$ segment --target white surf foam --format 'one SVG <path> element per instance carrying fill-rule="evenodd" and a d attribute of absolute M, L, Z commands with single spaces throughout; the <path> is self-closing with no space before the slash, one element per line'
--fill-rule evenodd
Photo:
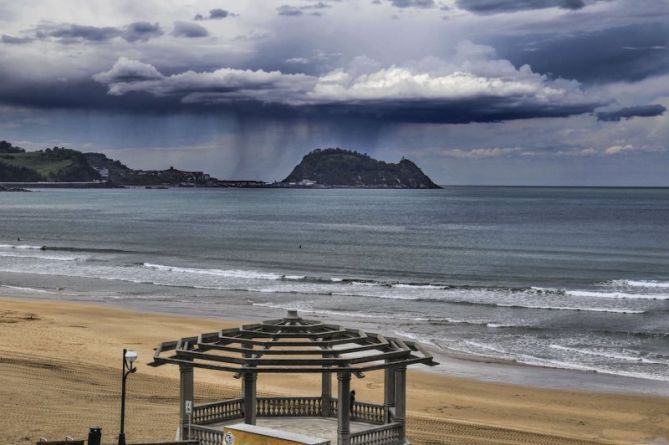
<path fill-rule="evenodd" d="M 653 294 L 643 294 L 620 292 L 609 292 L 587 291 L 573 291 L 565 291 L 565 295 L 576 297 L 595 298 L 618 299 L 638 299 L 661 300 L 669 300 L 669 295 Z"/>
<path fill-rule="evenodd" d="M 439 290 L 444 289 L 444 286 L 442 286 L 427 284 L 422 285 L 420 284 L 407 284 L 400 283 L 396 284 L 392 285 L 393 288 L 408 289 L 428 289 Z"/>
<path fill-rule="evenodd" d="M 636 378 L 659 381 L 669 381 L 666 376 L 643 372 L 616 370 L 574 362 L 543 358 L 527 354 L 517 353 L 499 348 L 494 346 L 473 341 L 465 341 L 464 343 L 480 350 L 488 351 L 502 355 L 502 358 L 509 359 L 528 365 L 555 368 L 599 373 L 619 376 Z M 449 347 L 449 349 L 478 356 L 487 356 L 487 354 L 474 351 L 468 348 Z"/>
<path fill-rule="evenodd" d="M 308 313 L 318 315 L 329 315 L 350 318 L 348 317 L 371 319 L 395 319 L 398 317 L 394 317 L 380 314 L 367 314 L 359 312 L 351 312 L 320 309 L 314 309 L 299 303 L 289 304 L 259 303 L 252 303 L 253 306 L 273 308 L 273 309 L 292 310 L 296 310 L 303 313 Z"/>
<path fill-rule="evenodd" d="M 621 309 L 615 308 L 585 307 L 552 306 L 532 305 L 505 304 L 499 303 L 495 306 L 517 308 L 531 309 L 548 310 L 573 311 L 598 312 L 629 314 L 641 314 L 647 311 L 641 310 Z"/>
<path fill-rule="evenodd" d="M 43 246 L 23 245 L 22 245 L 0 244 L 0 249 L 8 249 L 27 250 L 43 250 Z"/>
<path fill-rule="evenodd" d="M 19 258 L 30 258 L 47 260 L 62 261 L 76 261 L 81 258 L 75 257 L 57 256 L 49 255 L 31 254 L 27 253 L 25 254 L 1 252 L 0 250 L 0 257 Z"/>
<path fill-rule="evenodd" d="M 150 263 L 142 263 L 143 267 L 150 269 L 161 271 L 170 272 L 189 274 L 194 274 L 216 276 L 233 278 L 275 280 L 280 280 L 284 276 L 277 274 L 245 270 L 229 269 L 208 269 L 192 268 L 172 266 Z M 294 277 L 290 279 L 299 279 Z"/>
<path fill-rule="evenodd" d="M 618 353 L 598 351 L 584 348 L 576 348 L 553 344 L 552 343 L 549 347 L 553 349 L 587 355 L 600 357 L 623 361 L 648 364 L 654 364 L 665 365 L 669 364 L 669 362 L 652 360 L 642 357 L 620 354 Z"/>
<path fill-rule="evenodd" d="M 28 287 L 24 287 L 7 285 L 0 285 L 0 287 L 4 288 L 23 292 L 38 293 L 47 294 L 51 294 L 55 292 L 43 289 L 41 289 Z"/>
<path fill-rule="evenodd" d="M 665 281 L 649 280 L 613 280 L 604 284 L 616 287 L 646 288 L 649 289 L 657 288 L 664 289 L 669 288 L 669 282 Z"/>
<path fill-rule="evenodd" d="M 300 281 L 305 279 L 306 277 L 303 275 L 285 275 L 281 277 L 285 280 L 294 281 Z"/>
<path fill-rule="evenodd" d="M 434 342 L 432 338 L 427 337 L 420 335 L 404 331 L 396 331 L 398 330 L 392 332 L 399 337 L 403 337 L 416 342 L 428 345 L 433 346 L 439 349 L 443 349 L 439 345 Z"/>

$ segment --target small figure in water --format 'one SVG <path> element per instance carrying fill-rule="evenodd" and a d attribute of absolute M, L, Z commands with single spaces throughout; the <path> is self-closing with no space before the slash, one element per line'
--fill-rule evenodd
<path fill-rule="evenodd" d="M 21 237 L 18 237 L 17 240 L 19 242 L 23 241 L 22 240 Z"/>
<path fill-rule="evenodd" d="M 302 247 L 300 243 L 299 245 L 299 249 L 303 248 Z"/>

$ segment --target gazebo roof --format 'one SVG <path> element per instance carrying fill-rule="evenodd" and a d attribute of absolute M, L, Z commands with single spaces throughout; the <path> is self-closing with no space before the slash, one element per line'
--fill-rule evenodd
<path fill-rule="evenodd" d="M 154 360 L 150 365 L 177 364 L 236 373 L 252 372 L 263 373 L 316 373 L 347 370 L 361 376 L 363 372 L 421 363 L 431 366 L 437 365 L 430 353 L 414 342 L 384 336 L 299 317 L 296 311 L 289 311 L 287 317 L 199 335 L 159 344 L 155 349 Z"/>

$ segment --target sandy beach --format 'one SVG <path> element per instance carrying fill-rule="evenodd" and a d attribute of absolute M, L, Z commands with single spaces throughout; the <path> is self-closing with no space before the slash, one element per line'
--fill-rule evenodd
<path fill-rule="evenodd" d="M 84 437 L 89 426 L 98 425 L 103 428 L 103 442 L 113 442 L 118 431 L 120 354 L 123 347 L 139 351 L 139 370 L 129 381 L 128 413 L 126 431 L 130 442 L 173 438 L 177 422 L 178 374 L 174 367 L 148 368 L 153 348 L 158 342 L 240 324 L 227 321 L 127 311 L 102 305 L 32 300 L 0 299 L 0 398 L 0 443 L 31 443 L 42 437 L 53 439 L 67 435 Z M 590 443 L 663 444 L 669 439 L 669 399 L 657 397 L 550 390 L 456 378 L 413 370 L 409 373 L 408 404 L 409 437 L 415 444 L 586 444 Z M 239 394 L 239 382 L 226 375 L 196 370 L 196 400 L 211 401 Z M 266 395 L 315 394 L 319 391 L 319 376 L 300 376 L 299 386 L 292 377 L 261 376 L 258 383 L 259 392 Z M 370 373 L 365 379 L 352 381 L 360 400 L 381 401 L 381 373 Z"/>

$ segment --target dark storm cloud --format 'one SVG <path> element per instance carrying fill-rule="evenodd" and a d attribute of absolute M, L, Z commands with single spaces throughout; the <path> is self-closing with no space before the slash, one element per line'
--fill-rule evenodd
<path fill-rule="evenodd" d="M 331 5 L 322 1 L 318 1 L 311 4 L 300 7 L 300 9 L 306 10 L 307 9 L 327 9 L 332 7 Z"/>
<path fill-rule="evenodd" d="M 158 23 L 140 22 L 135 22 L 128 25 L 123 32 L 122 36 L 125 40 L 130 42 L 141 41 L 146 41 L 152 38 L 162 36 L 163 32 Z"/>
<path fill-rule="evenodd" d="M 294 6 L 288 5 L 282 5 L 277 8 L 277 11 L 278 15 L 283 16 L 299 16 L 303 15 L 303 11 L 299 8 Z"/>
<path fill-rule="evenodd" d="M 37 82 L 8 71 L 8 67 L 0 67 L 0 103 L 39 109 L 103 110 L 127 114 L 148 113 L 228 113 L 255 119 L 313 119 L 319 121 L 364 119 L 370 122 L 420 122 L 443 123 L 493 122 L 542 117 L 561 117 L 592 112 L 603 103 L 585 96 L 575 83 L 547 81 L 527 70 L 514 74 L 509 71 L 503 79 L 470 74 L 421 71 L 393 67 L 387 69 L 371 68 L 368 73 L 358 74 L 354 71 L 336 70 L 324 75 L 288 74 L 277 71 L 248 70 L 227 68 L 204 72 L 187 71 L 175 74 L 164 74 L 153 65 L 122 57 L 108 70 L 95 75 L 93 79 L 44 80 Z"/>
<path fill-rule="evenodd" d="M 301 6 L 282 5 L 277 8 L 277 13 L 279 16 L 296 17 L 306 15 L 304 14 L 308 12 L 312 16 L 321 16 L 324 14 L 320 11 L 333 7 L 330 4 L 324 1 L 315 1 L 309 4 Z"/>
<path fill-rule="evenodd" d="M 173 30 L 171 34 L 176 37 L 191 38 L 196 38 L 205 37 L 209 35 L 207 29 L 200 25 L 194 23 L 179 21 L 174 22 L 174 26 Z"/>
<path fill-rule="evenodd" d="M 0 74 L 0 100 L 2 104 L 36 109 L 81 110 L 98 110 L 113 111 L 121 113 L 158 113 L 182 110 L 186 108 L 172 97 L 154 98 L 139 94 L 120 98 L 108 95 L 106 89 L 93 80 L 64 81 L 53 80 L 36 83 L 23 79 Z"/>
<path fill-rule="evenodd" d="M 73 24 L 49 25 L 38 26 L 35 33 L 36 38 L 41 39 L 53 39 L 62 43 L 72 43 L 85 41 L 94 42 L 103 42 L 121 36 L 123 32 L 121 29 L 114 27 L 101 27 Z"/>
<path fill-rule="evenodd" d="M 502 122 L 522 119 L 545 118 L 559 118 L 588 113 L 598 106 L 596 102 L 555 106 L 544 106 L 540 104 L 532 103 L 522 104 L 522 98 L 518 97 L 516 104 L 511 97 L 502 98 L 491 96 L 461 100 L 423 101 L 412 101 L 390 100 L 382 103 L 364 104 L 345 104 L 335 103 L 311 106 L 311 110 L 331 115 L 348 116 L 357 116 L 391 122 L 449 124 L 465 124 L 479 122 Z"/>
<path fill-rule="evenodd" d="M 227 17 L 230 15 L 229 11 L 220 8 L 216 8 L 211 10 L 210 9 L 209 18 L 212 19 L 222 19 Z"/>
<path fill-rule="evenodd" d="M 221 8 L 210 9 L 208 16 L 204 16 L 201 14 L 197 14 L 193 19 L 198 21 L 202 20 L 217 20 L 224 19 L 230 17 L 235 17 L 239 15 L 226 10 Z"/>
<path fill-rule="evenodd" d="M 563 9 L 576 10 L 584 8 L 587 3 L 583 0 L 457 0 L 457 5 L 461 8 L 479 14 L 490 14 L 514 12 L 518 11 L 540 9 L 555 7 Z"/>
<path fill-rule="evenodd" d="M 130 42 L 145 41 L 162 35 L 163 33 L 158 23 L 140 22 L 134 22 L 122 28 L 114 27 L 102 27 L 74 24 L 43 24 L 38 26 L 33 30 L 31 36 L 21 37 L 15 37 L 7 35 L 2 35 L 2 42 L 9 44 L 24 44 L 33 42 L 35 40 L 49 40 L 64 44 L 81 43 L 87 42 L 96 43 L 102 43 L 118 37 Z"/>
<path fill-rule="evenodd" d="M 602 112 L 597 112 L 597 119 L 600 121 L 619 121 L 623 119 L 630 119 L 634 117 L 648 117 L 661 116 L 666 110 L 665 106 L 658 104 L 652 104 L 650 105 L 646 105 L 626 107 L 615 110 Z"/>
<path fill-rule="evenodd" d="M 93 76 L 95 80 L 107 86 L 109 94 L 115 96 L 146 94 L 156 98 L 175 98 L 188 107 L 195 106 L 211 109 L 237 109 L 240 104 L 249 112 L 277 112 L 296 115 L 360 116 L 387 121 L 451 123 L 489 122 L 542 117 L 561 117 L 591 112 L 602 103 L 583 94 L 573 82 L 559 81 L 548 81 L 526 69 L 515 73 L 516 79 L 490 78 L 480 75 L 458 73 L 422 72 L 396 67 L 381 69 L 360 75 L 337 70 L 323 76 L 300 74 L 286 74 L 278 71 L 246 70 L 227 68 L 201 73 L 190 71 L 181 74 L 163 75 L 153 65 L 121 57 L 110 70 Z"/>
<path fill-rule="evenodd" d="M 399 8 L 432 8 L 436 6 L 434 0 L 389 0 L 392 6 Z"/>
<path fill-rule="evenodd" d="M 495 39 L 494 45 L 500 54 L 518 66 L 528 64 L 536 71 L 589 83 L 598 83 L 616 81 L 637 81 L 652 76 L 669 72 L 669 23 L 659 22 L 615 27 L 598 31 L 557 34 L 527 34 Z"/>
<path fill-rule="evenodd" d="M 22 44 L 30 43 L 34 41 L 34 38 L 28 37 L 16 37 L 8 35 L 3 35 L 0 39 L 2 43 L 19 45 Z"/>

